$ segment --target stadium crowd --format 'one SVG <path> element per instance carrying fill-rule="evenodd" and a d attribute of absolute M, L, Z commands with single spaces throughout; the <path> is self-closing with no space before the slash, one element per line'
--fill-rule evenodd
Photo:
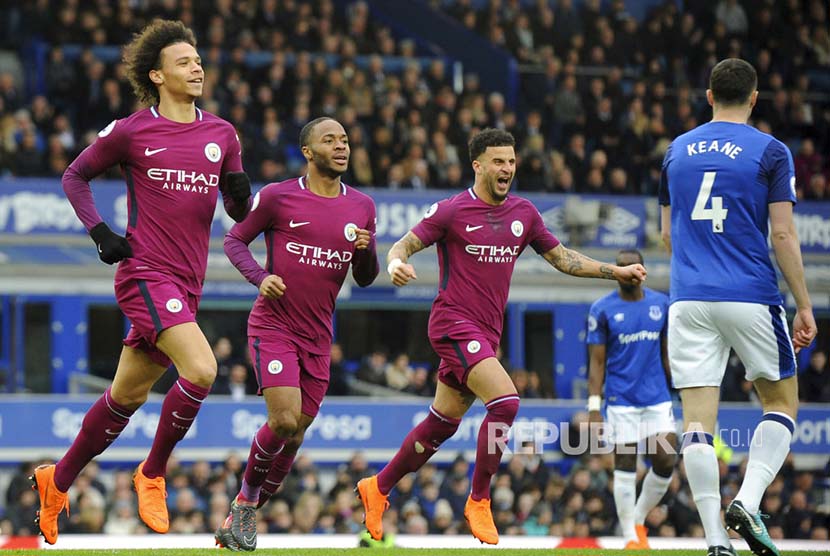
<path fill-rule="evenodd" d="M 758 68 L 761 96 L 753 118 L 756 126 L 784 140 L 796 155 L 799 195 L 806 199 L 826 199 L 830 140 L 830 44 L 826 3 L 820 0 L 685 2 L 683 10 L 672 0 L 658 5 L 641 21 L 629 16 L 624 0 L 615 0 L 603 11 L 599 0 L 589 0 L 576 7 L 571 0 L 524 2 L 517 0 L 432 0 L 433 8 L 512 53 L 521 65 L 520 99 L 512 108 L 500 92 L 483 90 L 474 74 L 465 75 L 462 87 L 455 87 L 445 59 L 433 55 L 431 47 L 397 35 L 373 18 L 365 0 L 341 4 L 332 0 L 232 1 L 89 2 L 45 0 L 0 6 L 0 45 L 14 54 L 0 69 L 0 176 L 59 176 L 72 158 L 110 121 L 134 110 L 134 99 L 124 78 L 117 46 L 153 17 L 178 18 L 195 29 L 207 76 L 201 106 L 233 122 L 243 140 L 245 169 L 258 181 L 275 181 L 301 172 L 304 161 L 297 146 L 298 129 L 313 116 L 335 115 L 349 132 L 353 152 L 347 183 L 394 188 L 460 188 L 471 178 L 465 145 L 470 132 L 488 125 L 508 129 L 518 137 L 521 161 L 516 187 L 521 191 L 655 194 L 663 152 L 673 137 L 707 120 L 709 111 L 702 92 L 714 61 L 729 56 L 746 58 Z M 21 61 L 37 69 L 23 73 Z"/>
<path fill-rule="evenodd" d="M 613 496 L 613 463 L 606 456 L 588 456 L 556 465 L 545 464 L 540 455 L 516 454 L 506 459 L 493 482 L 493 514 L 500 531 L 506 534 L 583 537 L 619 534 Z M 375 472 L 362 454 L 354 453 L 348 462 L 336 468 L 317 467 L 307 455 L 300 455 L 280 491 L 260 510 L 259 533 L 361 533 L 363 511 L 353 492 L 356 481 Z M 403 534 L 458 534 L 467 532 L 462 510 L 470 489 L 471 463 L 459 454 L 451 464 L 443 469 L 430 464 L 403 479 L 390 496 L 391 507 L 384 517 L 386 531 Z M 225 518 L 231 498 L 237 492 L 244 462 L 234 454 L 217 464 L 201 461 L 185 465 L 171 459 L 167 470 L 171 533 L 212 533 Z M 71 489 L 71 516 L 61 515 L 61 533 L 145 534 L 149 532 L 136 514 L 136 503 L 131 481 L 132 467 L 102 470 L 94 461 L 87 466 Z M 830 526 L 830 488 L 823 473 L 795 470 L 792 455 L 765 495 L 762 507 L 772 538 L 827 540 Z M 703 533 L 681 464 L 664 499 L 647 517 L 649 537 L 701 537 Z M 3 498 L 5 509 L 0 518 L 0 535 L 35 535 L 34 521 L 38 505 L 37 493 L 31 490 L 28 477 L 39 462 L 26 462 L 15 472 Z M 720 461 L 722 502 L 724 509 L 736 493 L 746 464 L 730 466 L 725 455 Z M 638 475 L 641 480 L 646 469 L 640 468 Z"/>

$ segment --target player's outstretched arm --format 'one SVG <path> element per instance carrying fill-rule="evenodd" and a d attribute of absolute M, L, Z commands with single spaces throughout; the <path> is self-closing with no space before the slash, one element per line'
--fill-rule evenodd
<path fill-rule="evenodd" d="M 817 330 L 812 310 L 812 305 L 806 285 L 802 258 L 797 233 L 793 219 L 793 210 L 791 201 L 769 203 L 769 210 L 771 229 L 771 239 L 777 262 L 782 273 L 795 300 L 797 311 L 793 324 L 793 344 L 797 351 L 809 345 L 815 337 Z"/>
<path fill-rule="evenodd" d="M 544 258 L 559 271 L 568 274 L 579 277 L 588 277 L 615 280 L 629 284 L 639 284 L 646 279 L 646 270 L 641 264 L 635 264 L 622 267 L 597 261 L 578 252 L 567 248 L 560 244 L 543 254 Z"/>
<path fill-rule="evenodd" d="M 426 245 L 411 231 L 393 245 L 387 255 L 387 270 L 395 286 L 403 286 L 413 279 L 417 279 L 414 267 L 407 262 L 410 256 L 424 249 Z"/>

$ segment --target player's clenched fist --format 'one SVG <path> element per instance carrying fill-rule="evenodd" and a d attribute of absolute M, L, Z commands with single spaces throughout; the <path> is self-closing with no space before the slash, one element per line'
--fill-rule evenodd
<path fill-rule="evenodd" d="M 251 195 L 251 187 L 250 180 L 245 172 L 228 172 L 225 176 L 227 192 L 234 201 L 238 203 L 241 203 L 247 200 Z"/>
<path fill-rule="evenodd" d="M 614 272 L 614 277 L 620 282 L 627 284 L 637 285 L 642 283 L 646 280 L 647 272 L 643 265 L 639 264 L 634 264 L 621 267 L 617 267 Z"/>
<path fill-rule="evenodd" d="M 365 229 L 355 228 L 356 237 L 355 244 L 355 249 L 360 250 L 364 250 L 368 248 L 371 240 L 371 233 Z"/>
<path fill-rule="evenodd" d="M 264 279 L 260 285 L 260 295 L 269 299 L 276 299 L 282 296 L 286 290 L 286 286 L 280 276 L 274 275 L 269 275 Z"/>
<path fill-rule="evenodd" d="M 106 223 L 102 222 L 91 229 L 89 233 L 91 237 L 96 244 L 100 259 L 107 264 L 113 264 L 125 259 L 133 256 L 132 248 L 126 238 L 115 233 L 108 227 Z"/>
<path fill-rule="evenodd" d="M 399 286 L 405 286 L 409 281 L 417 278 L 413 265 L 407 263 L 403 263 L 401 260 L 396 258 L 389 263 L 387 270 L 394 285 Z"/>

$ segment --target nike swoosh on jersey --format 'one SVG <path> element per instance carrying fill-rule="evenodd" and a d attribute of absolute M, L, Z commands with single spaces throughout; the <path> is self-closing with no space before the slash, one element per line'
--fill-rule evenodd
<path fill-rule="evenodd" d="M 105 433 L 109 435 L 116 436 L 120 434 L 120 431 L 111 431 L 108 427 L 106 430 L 105 428 Z"/>
<path fill-rule="evenodd" d="M 307 221 L 303 222 L 295 222 L 292 220 L 290 220 L 289 225 L 290 228 L 294 228 L 306 225 L 311 223 Z"/>
<path fill-rule="evenodd" d="M 467 225 L 466 227 L 466 231 L 469 232 L 475 231 L 483 227 L 483 225 L 473 226 Z"/>
<path fill-rule="evenodd" d="M 195 419 L 195 417 L 190 418 L 181 416 L 176 412 L 178 411 L 173 411 L 172 414 L 173 417 L 183 420 L 191 420 L 191 421 Z"/>
<path fill-rule="evenodd" d="M 270 458 L 265 458 L 261 457 L 258 453 L 255 453 L 254 456 L 256 460 L 264 462 L 268 462 L 272 461 L 273 458 L 269 459 Z"/>
<path fill-rule="evenodd" d="M 144 152 L 145 156 L 152 156 L 163 151 L 167 150 L 167 148 L 149 149 L 151 148 L 147 147 Z"/>

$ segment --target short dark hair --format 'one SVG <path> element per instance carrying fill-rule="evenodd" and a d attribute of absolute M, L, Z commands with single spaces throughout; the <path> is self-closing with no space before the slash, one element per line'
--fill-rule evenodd
<path fill-rule="evenodd" d="M 629 248 L 631 249 L 622 249 L 618 252 L 616 260 L 618 265 L 623 256 L 628 255 L 632 255 L 637 257 L 640 264 L 644 264 L 644 260 L 641 252 L 637 249 Z"/>
<path fill-rule="evenodd" d="M 721 61 L 714 67 L 711 73 L 709 85 L 715 102 L 724 105 L 737 105 L 746 103 L 752 93 L 757 87 L 757 73 L 753 66 L 744 60 L 736 58 L 729 58 Z"/>
<path fill-rule="evenodd" d="M 161 51 L 168 46 L 182 42 L 195 47 L 197 43 L 194 33 L 180 21 L 156 19 L 148 25 L 140 32 L 134 35 L 132 41 L 124 47 L 123 60 L 126 65 L 126 73 L 135 94 L 139 101 L 146 105 L 156 104 L 159 100 L 159 94 L 157 86 L 149 79 L 149 72 L 154 69 L 161 69 Z"/>
<path fill-rule="evenodd" d="M 515 139 L 511 133 L 500 129 L 490 128 L 486 128 L 471 138 L 468 145 L 470 161 L 476 160 L 488 147 L 515 146 Z"/>
<path fill-rule="evenodd" d="M 315 127 L 319 124 L 325 121 L 329 120 L 333 120 L 333 118 L 327 116 L 323 116 L 310 121 L 306 124 L 305 124 L 301 130 L 299 138 L 300 146 L 301 147 L 308 145 L 310 137 Z"/>

